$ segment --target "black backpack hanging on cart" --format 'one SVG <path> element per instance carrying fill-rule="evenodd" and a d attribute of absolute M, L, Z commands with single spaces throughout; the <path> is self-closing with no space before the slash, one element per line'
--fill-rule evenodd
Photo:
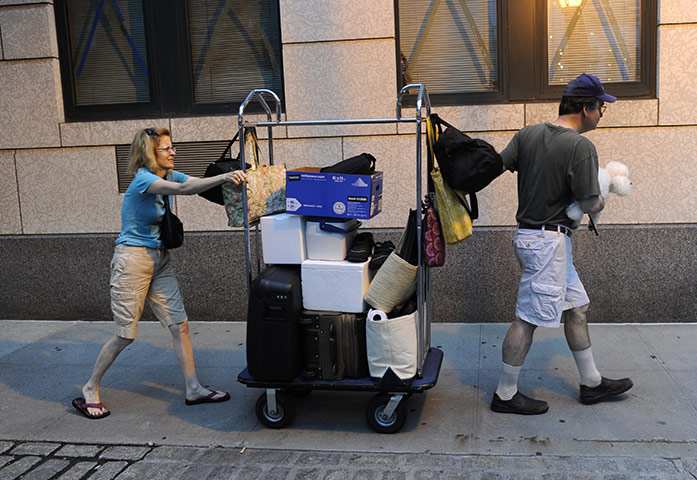
<path fill-rule="evenodd" d="M 492 145 L 481 139 L 470 137 L 442 119 L 435 113 L 430 115 L 431 120 L 438 130 L 438 138 L 433 145 L 433 149 L 444 180 L 451 188 L 464 194 L 469 194 L 469 205 L 461 199 L 459 195 L 456 196 L 466 209 L 472 220 L 477 219 L 479 214 L 476 193 L 486 187 L 495 179 L 503 173 L 503 162 L 502 158 Z"/>
<path fill-rule="evenodd" d="M 251 286 L 249 298 L 246 347 L 248 371 L 251 376 L 258 380 L 292 381 L 298 376 L 300 369 L 300 356 L 298 323 L 302 309 L 301 280 L 299 266 L 270 266 L 260 273 L 254 280 Z"/>

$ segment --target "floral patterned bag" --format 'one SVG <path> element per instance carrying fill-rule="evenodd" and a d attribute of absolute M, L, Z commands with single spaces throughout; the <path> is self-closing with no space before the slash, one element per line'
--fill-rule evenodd
<path fill-rule="evenodd" d="M 286 165 L 259 165 L 259 160 L 257 154 L 259 148 L 252 148 L 252 168 L 246 171 L 248 182 L 246 186 L 248 219 L 250 223 L 266 215 L 285 211 L 286 201 Z M 222 187 L 223 196 L 226 212 L 228 216 L 228 226 L 233 227 L 244 227 L 244 198 L 242 186 L 226 182 Z M 255 144 L 257 140 L 255 134 L 250 137 Z"/>

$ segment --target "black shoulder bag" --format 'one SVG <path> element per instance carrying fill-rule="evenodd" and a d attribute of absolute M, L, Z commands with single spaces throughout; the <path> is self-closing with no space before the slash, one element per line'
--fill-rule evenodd
<path fill-rule="evenodd" d="M 164 205 L 164 214 L 160 224 L 160 239 L 163 246 L 167 249 L 172 249 L 180 247 L 183 243 L 184 235 L 182 223 L 176 215 L 172 213 L 169 204 L 168 195 L 163 195 Z"/>
<path fill-rule="evenodd" d="M 224 151 L 216 161 L 210 163 L 205 171 L 204 178 L 207 178 L 232 171 L 241 169 L 241 163 L 239 159 L 239 153 L 236 158 L 226 157 L 232 146 L 239 136 L 239 131 L 228 144 Z M 198 195 L 216 204 L 223 205 L 224 203 L 221 184 L 199 193 Z M 247 169 L 251 168 L 251 164 L 246 164 Z M 249 130 L 254 130 L 256 127 L 250 127 Z M 256 135 L 255 131 L 251 132 Z"/>

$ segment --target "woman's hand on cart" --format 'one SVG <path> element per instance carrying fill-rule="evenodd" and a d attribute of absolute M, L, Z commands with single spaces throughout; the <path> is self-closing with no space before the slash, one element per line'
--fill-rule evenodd
<path fill-rule="evenodd" d="M 223 174 L 225 182 L 229 182 L 233 183 L 237 185 L 247 185 L 247 177 L 246 173 L 241 170 L 235 170 L 230 172 Z"/>

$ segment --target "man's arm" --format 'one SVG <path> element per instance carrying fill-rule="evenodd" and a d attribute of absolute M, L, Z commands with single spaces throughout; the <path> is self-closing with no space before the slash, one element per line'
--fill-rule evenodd
<path fill-rule="evenodd" d="M 600 195 L 596 195 L 584 200 L 578 202 L 581 209 L 584 213 L 589 214 L 596 214 L 603 210 L 605 203 L 604 199 Z"/>
<path fill-rule="evenodd" d="M 517 168 L 518 152 L 518 132 L 512 138 L 504 149 L 500 153 L 503 165 L 502 174 L 507 171 L 515 172 Z"/>

